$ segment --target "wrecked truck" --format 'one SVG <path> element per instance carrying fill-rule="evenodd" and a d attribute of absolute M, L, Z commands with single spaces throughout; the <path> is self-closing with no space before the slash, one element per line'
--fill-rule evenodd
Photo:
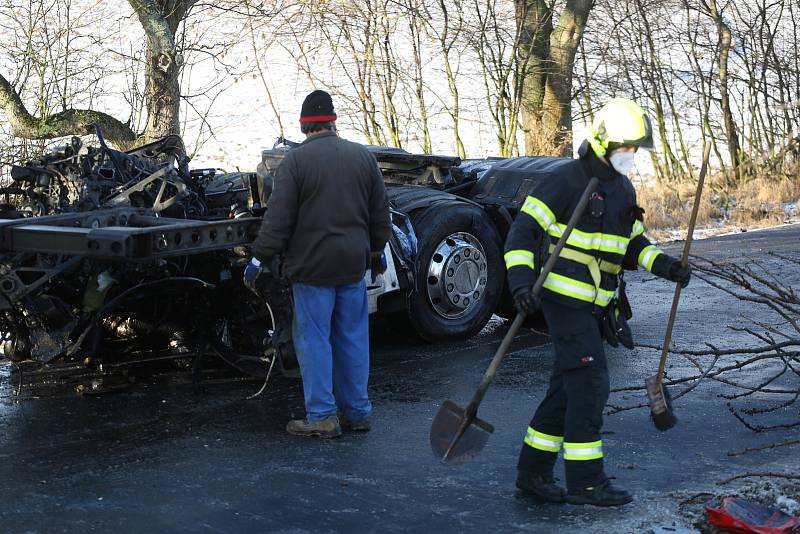
<path fill-rule="evenodd" d="M 69 361 L 98 366 L 104 361 L 169 359 L 197 365 L 205 358 L 219 358 L 242 373 L 263 377 L 276 361 L 286 374 L 293 374 L 297 367 L 291 340 L 292 310 L 288 282 L 266 275 L 259 278 L 259 296 L 246 289 L 240 280 L 249 256 L 248 245 L 256 235 L 272 189 L 272 178 L 284 155 L 296 144 L 280 138 L 272 149 L 264 150 L 256 172 L 225 172 L 218 169 L 191 169 L 180 136 L 171 136 L 124 153 L 108 147 L 97 129 L 98 146 L 86 146 L 79 137 L 31 162 L 12 166 L 10 183 L 0 189 L 0 324 L 3 354 L 12 361 L 32 360 L 44 364 Z M 517 210 L 533 182 L 525 168 L 532 158 L 465 160 L 455 157 L 413 154 L 400 149 L 371 146 L 386 179 L 394 232 L 385 250 L 389 269 L 373 283 L 367 272 L 370 313 L 390 316 L 393 324 L 404 323 L 426 341 L 471 337 L 483 328 L 494 313 L 505 315 L 511 311 L 511 299 L 504 291 L 503 242 Z"/>

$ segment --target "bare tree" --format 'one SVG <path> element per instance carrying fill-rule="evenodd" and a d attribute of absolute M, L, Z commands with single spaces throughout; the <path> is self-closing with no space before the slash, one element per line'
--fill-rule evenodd
<path fill-rule="evenodd" d="M 424 2 L 420 0 L 403 0 L 403 6 L 406 11 L 412 54 L 412 79 L 414 83 L 414 91 L 419 114 L 418 121 L 420 125 L 423 152 L 430 153 L 432 149 L 432 145 L 428 114 L 425 96 L 424 63 L 423 55 L 425 54 L 423 39 L 424 24 L 422 18 L 422 13 L 424 9 Z"/>
<path fill-rule="evenodd" d="M 428 25 L 429 32 L 433 35 L 440 51 L 447 84 L 452 99 L 450 103 L 445 105 L 445 110 L 451 118 L 453 127 L 453 136 L 457 155 L 462 158 L 466 157 L 466 150 L 460 133 L 461 109 L 461 101 L 458 80 L 458 70 L 454 66 L 454 59 L 457 60 L 460 51 L 459 44 L 463 42 L 462 37 L 464 30 L 463 0 L 436 0 L 437 16 L 433 14 L 433 9 L 426 4 L 426 10 L 424 20 Z"/>
<path fill-rule="evenodd" d="M 180 91 L 178 80 L 181 58 L 175 46 L 175 35 L 179 26 L 196 0 L 130 0 L 130 4 L 139 19 L 147 39 L 145 103 L 149 114 L 143 137 L 145 141 L 179 132 Z M 132 145 L 139 137 L 129 125 L 106 113 L 90 109 L 70 108 L 54 113 L 45 113 L 37 117 L 30 113 L 21 99 L 19 91 L 0 73 L 0 103 L 13 129 L 15 135 L 30 139 L 48 139 L 79 133 L 91 133 L 94 124 L 100 125 L 109 141 L 119 146 L 126 147 Z"/>
<path fill-rule="evenodd" d="M 556 20 L 556 6 L 541 0 L 515 0 L 516 16 L 522 39 L 520 51 L 526 66 L 523 78 L 523 89 L 522 122 L 525 135 L 525 154 L 567 154 L 571 152 L 572 110 L 573 89 L 572 85 L 575 57 L 583 35 L 593 3 L 591 0 L 568 0 L 561 8 Z"/>
<path fill-rule="evenodd" d="M 92 95 L 97 94 L 103 69 L 108 67 L 97 54 L 104 42 L 94 42 L 94 51 L 87 51 L 88 43 L 79 41 L 79 33 L 86 31 L 89 26 L 100 21 L 94 13 L 74 12 L 71 1 L 30 2 L 26 7 L 7 1 L 2 10 L 7 27 L 3 29 L 19 38 L 7 41 L 5 53 L 15 66 L 12 71 L 0 72 L 0 105 L 15 136 L 29 140 L 46 139 L 76 133 L 88 133 L 91 124 L 100 124 L 108 134 L 110 139 L 119 140 L 121 144 L 131 143 L 136 137 L 127 124 L 108 114 L 91 109 L 93 101 Z M 23 100 L 23 93 L 25 89 L 34 108 L 31 113 Z M 89 104 L 87 108 L 81 107 L 78 102 Z"/>
<path fill-rule="evenodd" d="M 325 85 L 324 77 L 318 75 L 314 56 L 330 54 L 331 60 L 329 68 L 335 66 L 353 90 L 354 98 L 341 91 L 332 91 L 339 96 L 354 102 L 360 119 L 355 125 L 370 144 L 388 144 L 391 134 L 387 134 L 380 118 L 380 108 L 384 100 L 384 91 L 378 86 L 376 70 L 378 63 L 376 59 L 380 45 L 379 9 L 370 2 L 339 3 L 326 1 L 308 2 L 303 13 L 303 22 L 296 23 L 302 30 L 291 34 L 301 61 L 297 63 L 315 85 Z"/>
<path fill-rule="evenodd" d="M 492 121 L 497 142 L 499 155 L 505 157 L 518 154 L 518 135 L 520 109 L 523 104 L 524 81 L 529 56 L 522 52 L 524 38 L 522 29 L 514 24 L 514 19 L 503 10 L 499 0 L 472 0 L 473 19 L 469 34 L 469 38 L 479 66 L 485 95 L 485 103 Z"/>
<path fill-rule="evenodd" d="M 238 0 L 226 0 L 212 4 L 199 3 L 195 0 L 126 0 L 131 12 L 122 12 L 118 17 L 136 20 L 143 37 L 141 48 L 126 52 L 105 47 L 101 42 L 92 43 L 98 52 L 116 58 L 118 64 L 125 65 L 129 91 L 125 97 L 132 109 L 126 119 L 92 106 L 80 107 L 92 85 L 84 87 L 82 97 L 72 102 L 62 97 L 59 109 L 27 108 L 25 94 L 44 94 L 63 85 L 86 83 L 84 74 L 77 70 L 58 76 L 58 83 L 49 83 L 39 87 L 30 87 L 30 80 L 16 76 L 10 81 L 0 71 L 0 103 L 16 136 L 31 139 L 50 139 L 69 135 L 90 133 L 95 124 L 99 125 L 110 142 L 123 148 L 175 133 L 180 133 L 186 122 L 186 116 L 182 119 L 182 106 L 200 123 L 197 147 L 201 145 L 204 132 L 213 135 L 206 117 L 215 100 L 226 87 L 257 66 L 263 73 L 263 65 L 225 63 L 222 58 L 231 47 L 249 37 L 244 30 L 232 33 L 227 39 L 208 40 L 207 31 L 197 31 L 199 25 L 193 24 L 191 34 L 185 29 L 195 5 L 201 12 L 246 22 L 248 18 L 269 19 L 284 4 Z M 205 87 L 197 87 L 189 77 L 194 65 L 211 60 L 220 80 L 214 80 Z M 53 48 L 42 41 L 31 56 L 45 56 L 49 69 L 54 67 Z M 51 24 L 54 32 L 68 34 L 72 32 L 69 19 Z M 117 4 L 102 4 L 102 8 L 117 13 L 125 4 L 118 0 Z M 102 21 L 109 30 L 114 26 L 107 19 Z M 61 55 L 74 55 L 73 51 L 65 48 Z M 109 40 L 118 35 L 112 30 L 107 32 Z M 118 72 L 110 69 L 105 75 L 112 76 Z M 101 13 L 100 4 L 91 9 Z M 59 6 L 68 2 L 52 2 Z M 24 69 L 25 65 L 17 65 L 16 69 Z M 93 22 L 100 27 L 100 18 Z M 91 67 L 92 61 L 83 61 Z"/>
<path fill-rule="evenodd" d="M 734 177 L 739 179 L 739 169 L 744 157 L 740 147 L 737 126 L 734 120 L 730 97 L 729 58 L 733 42 L 733 36 L 730 26 L 726 21 L 723 12 L 729 2 L 725 2 L 722 6 L 718 5 L 717 0 L 702 0 L 703 7 L 716 26 L 718 34 L 717 46 L 718 58 L 718 79 L 721 110 L 727 138 L 728 151 Z"/>

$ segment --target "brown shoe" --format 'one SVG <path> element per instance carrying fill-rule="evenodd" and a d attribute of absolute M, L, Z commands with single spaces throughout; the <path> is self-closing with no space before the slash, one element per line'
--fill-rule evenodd
<path fill-rule="evenodd" d="M 331 416 L 321 421 L 307 421 L 309 419 L 293 420 L 288 423 L 286 429 L 290 435 L 326 438 L 335 438 L 341 436 L 342 430 L 337 416 Z"/>
<path fill-rule="evenodd" d="M 368 418 L 357 420 L 351 420 L 341 412 L 339 412 L 338 415 L 342 427 L 348 430 L 359 432 L 369 432 L 371 429 L 371 424 Z"/>

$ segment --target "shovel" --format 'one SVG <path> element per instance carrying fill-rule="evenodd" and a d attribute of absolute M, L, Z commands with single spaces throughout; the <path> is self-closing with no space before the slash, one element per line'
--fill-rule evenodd
<path fill-rule="evenodd" d="M 512 341 L 525 319 L 525 313 L 518 313 L 495 354 L 467 408 L 463 409 L 450 400 L 445 400 L 434 418 L 430 432 L 430 442 L 434 455 L 444 463 L 456 459 L 465 461 L 477 455 L 485 446 L 494 428 L 491 424 L 477 417 L 478 408 L 501 363 L 505 356 Z M 547 276 L 552 270 L 555 263 L 568 238 L 584 211 L 591 195 L 596 188 L 599 180 L 593 176 L 586 187 L 563 233 L 542 269 L 532 289 L 534 296 L 539 294 Z"/>

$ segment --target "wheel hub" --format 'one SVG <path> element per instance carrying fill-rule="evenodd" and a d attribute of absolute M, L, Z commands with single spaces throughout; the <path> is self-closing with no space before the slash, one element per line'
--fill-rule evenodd
<path fill-rule="evenodd" d="M 440 242 L 432 254 L 428 269 L 427 286 L 429 299 L 436 312 L 447 319 L 456 319 L 465 315 L 477 306 L 483 295 L 487 280 L 487 264 L 483 248 L 477 238 L 468 233 L 458 232 L 450 235 Z"/>

